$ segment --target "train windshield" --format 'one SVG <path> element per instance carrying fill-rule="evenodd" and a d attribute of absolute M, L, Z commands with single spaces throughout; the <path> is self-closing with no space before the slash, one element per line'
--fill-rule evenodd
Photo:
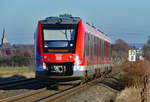
<path fill-rule="evenodd" d="M 77 30 L 75 27 L 72 27 L 68 28 L 70 27 L 64 28 L 66 27 L 59 27 L 59 26 L 55 28 L 51 27 L 52 28 L 43 28 L 43 42 L 44 52 L 64 52 L 62 51 L 69 52 L 74 52 L 75 44 L 76 40 L 75 42 Z"/>
<path fill-rule="evenodd" d="M 53 29 L 45 29 L 43 30 L 44 34 L 44 40 L 74 40 L 75 33 L 75 29 L 57 29 L 59 30 Z"/>

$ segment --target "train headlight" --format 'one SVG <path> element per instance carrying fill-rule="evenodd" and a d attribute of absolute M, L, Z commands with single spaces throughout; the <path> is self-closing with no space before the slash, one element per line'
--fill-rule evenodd
<path fill-rule="evenodd" d="M 79 56 L 76 56 L 75 59 L 75 65 L 77 65 L 81 64 L 81 61 L 79 60 Z"/>
<path fill-rule="evenodd" d="M 47 59 L 47 56 L 44 56 L 44 59 Z"/>
<path fill-rule="evenodd" d="M 73 56 L 70 56 L 68 57 L 73 58 Z"/>
<path fill-rule="evenodd" d="M 46 65 L 45 62 L 42 62 L 40 66 L 41 69 L 46 69 Z"/>

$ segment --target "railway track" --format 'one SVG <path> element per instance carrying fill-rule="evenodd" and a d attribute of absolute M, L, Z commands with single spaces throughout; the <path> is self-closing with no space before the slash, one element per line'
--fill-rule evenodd
<path fill-rule="evenodd" d="M 25 102 L 23 101 L 28 100 L 30 102 L 46 102 L 53 101 L 60 98 L 60 97 L 67 96 L 68 96 L 69 93 L 70 95 L 82 89 L 84 89 L 90 87 L 92 85 L 97 84 L 95 83 L 103 80 L 106 78 L 98 78 L 100 79 L 96 79 L 89 82 L 85 83 L 81 85 L 80 85 L 77 83 L 76 85 L 74 84 L 69 83 L 71 84 L 66 83 L 68 84 L 63 84 L 61 83 L 59 87 L 59 90 L 48 90 L 45 88 L 37 90 L 31 91 L 27 93 L 11 97 L 1 100 L 0 101 L 1 102 Z"/>
<path fill-rule="evenodd" d="M 30 102 L 39 101 L 45 99 L 46 99 L 46 98 L 51 96 L 51 97 L 55 96 L 55 95 L 70 89 L 71 88 L 75 87 L 71 85 L 66 84 L 68 85 L 61 85 L 59 88 L 59 90 L 48 90 L 47 88 L 43 88 L 38 90 L 31 91 L 27 93 L 15 96 L 0 100 L 0 102 L 25 102 L 27 100 Z"/>
<path fill-rule="evenodd" d="M 28 93 L 21 94 L 16 96 L 11 97 L 0 100 L 0 102 L 26 102 L 24 101 L 33 102 L 49 102 L 57 100 L 61 100 L 60 99 L 67 96 L 68 98 L 68 95 L 72 95 L 73 93 L 77 93 L 79 91 L 87 88 L 96 84 L 97 83 L 98 83 L 108 78 L 112 77 L 117 74 L 118 74 L 118 72 L 116 73 L 111 73 L 106 77 L 104 77 L 104 76 L 93 80 L 86 83 L 80 84 L 79 83 L 80 81 L 75 84 L 73 83 L 75 82 L 59 83 L 59 90 L 49 90 L 46 88 L 44 88 L 28 92 Z M 55 84 L 51 85 L 54 86 L 58 86 Z"/>
<path fill-rule="evenodd" d="M 55 96 L 52 97 L 50 96 L 44 99 L 40 100 L 40 102 L 48 102 L 57 101 L 57 98 L 59 101 L 61 97 L 62 98 L 66 96 L 68 97 L 68 94 L 70 96 L 75 93 L 76 93 L 81 90 L 83 90 L 89 87 L 94 85 L 100 81 L 104 80 L 106 78 L 98 78 L 100 79 L 96 79 L 92 81 L 86 83 L 72 88 L 65 90 L 65 91 L 55 95 Z"/>
<path fill-rule="evenodd" d="M 0 83 L 0 89 L 7 89 L 13 87 L 22 86 L 20 85 L 25 85 L 33 83 L 37 81 L 35 78 L 30 78 L 32 79 L 25 79 L 13 81 L 6 82 L 4 83 Z"/>

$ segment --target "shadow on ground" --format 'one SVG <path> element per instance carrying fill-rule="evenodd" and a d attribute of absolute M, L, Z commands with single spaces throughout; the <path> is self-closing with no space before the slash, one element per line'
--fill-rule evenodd
<path fill-rule="evenodd" d="M 42 83 L 35 79 L 34 81 L 33 79 L 33 83 L 31 79 L 30 83 L 27 84 L 23 83 L 20 85 L 15 86 L 11 87 L 8 87 L 4 88 L 2 84 L 5 83 L 9 83 L 7 84 L 8 86 L 10 82 L 19 80 L 23 80 L 30 79 L 25 77 L 26 76 L 18 75 L 12 75 L 14 76 L 4 77 L 0 77 L 0 90 L 12 90 L 27 89 L 35 90 L 39 89 L 44 88 L 44 85 Z"/>
<path fill-rule="evenodd" d="M 12 75 L 14 76 L 6 77 L 0 77 L 0 83 L 2 83 L 15 80 L 28 79 L 26 77 L 19 75 Z"/>
<path fill-rule="evenodd" d="M 43 85 L 40 81 L 36 80 L 32 81 L 34 82 L 31 81 L 30 83 L 26 84 L 19 85 L 7 88 L 1 88 L 1 86 L 0 87 L 0 89 L 5 90 L 13 90 L 26 89 L 35 90 L 40 89 L 45 87 L 45 85 Z M 115 90 L 120 91 L 124 89 L 124 87 L 123 83 L 120 82 L 122 81 L 116 78 L 111 78 L 107 80 L 105 80 L 99 84 L 110 88 L 111 88 Z M 6 83 L 11 81 L 22 80 L 28 79 L 24 76 L 18 75 L 12 75 L 14 76 L 6 77 L 0 77 L 0 84 L 1 85 L 1 83 Z"/>
<path fill-rule="evenodd" d="M 121 81 L 121 80 L 116 78 L 112 78 L 108 80 L 104 80 L 104 81 L 100 83 L 103 84 L 105 86 L 113 89 L 119 91 L 123 90 L 125 86 L 124 85 Z"/>

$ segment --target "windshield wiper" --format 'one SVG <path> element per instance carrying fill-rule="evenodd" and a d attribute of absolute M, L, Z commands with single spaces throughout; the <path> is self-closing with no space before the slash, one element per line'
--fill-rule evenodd
<path fill-rule="evenodd" d="M 64 34 L 67 41 L 68 39 L 67 34 L 67 30 L 64 31 L 66 32 L 60 31 L 60 32 Z"/>

